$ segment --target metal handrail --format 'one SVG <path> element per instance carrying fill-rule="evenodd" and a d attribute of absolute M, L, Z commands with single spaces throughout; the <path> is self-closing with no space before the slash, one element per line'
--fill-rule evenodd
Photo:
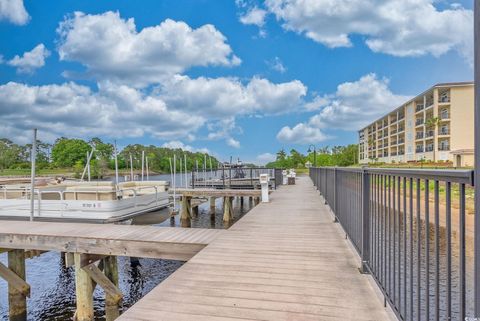
<path fill-rule="evenodd" d="M 359 169 L 326 167 L 321 168 L 310 168 L 310 177 L 339 222 L 346 234 L 361 257 L 361 270 L 366 273 L 370 273 L 399 320 L 464 320 L 474 312 L 467 310 L 472 306 L 466 302 L 475 298 L 467 286 L 473 274 L 466 270 L 473 267 L 467 265 L 466 234 L 471 232 L 467 228 L 467 189 L 474 186 L 474 170 L 407 169 L 363 168 Z M 480 256 L 480 248 L 474 247 L 474 260 Z M 458 200 L 457 209 L 453 211 L 454 199 Z"/>

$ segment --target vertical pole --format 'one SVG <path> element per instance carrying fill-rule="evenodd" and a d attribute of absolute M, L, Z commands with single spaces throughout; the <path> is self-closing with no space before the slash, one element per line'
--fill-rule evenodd
<path fill-rule="evenodd" d="M 104 274 L 112 283 L 118 287 L 119 283 L 118 277 L 118 273 L 117 256 L 109 256 L 104 259 Z M 106 293 L 105 304 L 105 317 L 106 321 L 112 321 L 119 317 L 120 313 L 119 312 L 119 306 L 118 301 L 110 295 Z"/>
<path fill-rule="evenodd" d="M 131 181 L 135 180 L 134 179 L 133 168 L 133 159 L 131 153 L 130 156 L 130 167 L 131 177 Z"/>
<path fill-rule="evenodd" d="M 369 230 L 370 224 L 369 220 L 370 208 L 370 178 L 368 173 L 364 168 L 362 171 L 362 254 L 362 265 L 361 269 L 362 273 L 368 273 L 369 253 L 369 237 L 370 232 Z"/>
<path fill-rule="evenodd" d="M 141 181 L 144 181 L 144 170 L 145 154 L 143 150 L 142 151 L 141 167 Z"/>
<path fill-rule="evenodd" d="M 474 62 L 475 92 L 475 118 L 474 122 L 475 136 L 475 170 L 474 174 L 475 190 L 475 195 L 474 240 L 474 246 L 475 256 L 474 260 L 475 264 L 474 279 L 474 287 L 475 317 L 480 318 L 480 0 L 475 0 L 474 7 L 474 46 L 475 50 L 474 56 L 475 64 Z"/>
<path fill-rule="evenodd" d="M 35 177 L 36 157 L 36 153 L 37 129 L 33 129 L 33 139 L 31 153 L 31 183 L 30 204 L 30 221 L 33 221 L 34 213 L 34 197 Z"/>
<path fill-rule="evenodd" d="M 25 295 L 13 286 L 9 284 L 8 286 L 9 318 L 10 321 L 23 321 L 27 320 L 27 306 L 26 299 Z M 8 266 L 10 270 L 11 270 L 21 278 L 25 280 L 26 273 L 25 266 L 25 254 L 24 250 L 12 250 L 8 252 Z"/>
<path fill-rule="evenodd" d="M 186 154 L 184 154 L 184 165 L 185 169 L 184 167 L 185 171 L 184 169 L 185 177 L 185 188 L 188 188 L 187 184 L 188 184 L 187 168 L 187 163 Z"/>
<path fill-rule="evenodd" d="M 149 170 L 148 155 L 145 159 L 146 163 L 146 176 L 148 182 L 149 180 Z"/>
<path fill-rule="evenodd" d="M 115 160 L 114 158 L 115 164 L 115 177 L 116 189 L 118 190 L 119 179 L 118 166 L 118 153 L 116 141 L 114 141 L 114 150 Z"/>
<path fill-rule="evenodd" d="M 81 253 L 74 253 L 75 273 L 76 302 L 76 321 L 90 321 L 94 319 L 93 294 L 93 284 L 92 280 L 88 274 L 81 266 Z"/>
<path fill-rule="evenodd" d="M 176 210 L 176 156 L 174 153 L 173 160 L 173 207 L 174 213 Z"/>

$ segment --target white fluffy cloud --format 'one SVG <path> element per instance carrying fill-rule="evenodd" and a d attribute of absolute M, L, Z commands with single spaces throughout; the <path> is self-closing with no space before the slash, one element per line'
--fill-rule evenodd
<path fill-rule="evenodd" d="M 13 137 L 21 137 L 28 133 L 29 129 L 36 127 L 49 137 L 57 137 L 72 133 L 80 137 L 102 136 L 111 137 L 140 137 L 144 135 L 165 139 L 176 137 L 181 137 L 196 130 L 205 124 L 205 118 L 185 113 L 181 111 L 169 109 L 161 99 L 146 95 L 135 89 L 124 86 L 103 86 L 99 92 L 92 92 L 90 88 L 72 83 L 67 83 L 60 85 L 31 86 L 14 82 L 10 82 L 0 86 L 0 136 Z"/>
<path fill-rule="evenodd" d="M 22 73 L 32 73 L 37 69 L 43 67 L 45 64 L 45 59 L 50 56 L 50 52 L 43 44 L 39 44 L 34 48 L 30 51 L 26 52 L 21 56 L 17 55 L 6 63 L 9 65 L 17 68 L 17 72 Z"/>
<path fill-rule="evenodd" d="M 30 17 L 26 10 L 24 6 L 23 0 L 0 0 L 0 20 L 6 20 L 14 24 L 21 25 L 25 25 L 30 19 Z"/>
<path fill-rule="evenodd" d="M 399 106 L 411 97 L 394 94 L 389 88 L 387 79 L 380 79 L 374 74 L 368 74 L 353 82 L 347 82 L 339 85 L 335 94 L 318 97 L 309 104 L 311 110 L 319 109 L 318 113 L 310 118 L 307 122 L 298 124 L 292 128 L 287 126 L 281 129 L 277 136 L 280 141 L 285 142 L 302 144 L 320 142 L 328 139 L 328 135 L 323 132 L 329 129 L 358 130 L 370 122 L 394 108 Z"/>
<path fill-rule="evenodd" d="M 318 143 L 327 140 L 329 137 L 326 135 L 318 128 L 313 127 L 308 124 L 303 123 L 299 123 L 292 128 L 286 126 L 281 129 L 277 135 L 277 138 L 280 142 L 287 143 L 303 144 Z"/>
<path fill-rule="evenodd" d="M 254 77 L 245 85 L 236 78 L 209 78 L 201 77 L 193 79 L 187 76 L 178 75 L 164 82 L 159 89 L 159 93 L 168 104 L 177 108 L 182 108 L 191 112 L 205 113 L 216 118 L 221 118 L 234 115 L 261 114 L 276 114 L 295 111 L 302 103 L 303 99 L 307 92 L 307 87 L 297 80 L 284 83 L 275 84 L 266 79 Z"/>
<path fill-rule="evenodd" d="M 352 46 L 350 35 L 363 35 L 366 43 L 371 50 L 397 56 L 418 56 L 428 54 L 439 56 L 451 50 L 457 50 L 471 62 L 473 54 L 473 12 L 457 5 L 445 10 L 440 10 L 435 7 L 434 0 L 326 0 L 266 0 L 265 5 L 267 10 L 275 15 L 285 29 L 300 33 L 313 40 L 332 48 Z"/>
<path fill-rule="evenodd" d="M 265 23 L 265 19 L 267 12 L 267 11 L 254 6 L 242 15 L 240 17 L 240 22 L 247 25 L 255 25 L 262 28 Z"/>
<path fill-rule="evenodd" d="M 234 55 L 223 34 L 212 25 L 205 25 L 195 29 L 183 22 L 179 22 L 168 19 L 158 25 L 137 31 L 133 17 L 127 20 L 121 18 L 118 12 L 106 12 L 102 14 L 93 15 L 76 12 L 73 16 L 62 22 L 57 30 L 60 36 L 60 40 L 58 49 L 61 60 L 76 61 L 84 65 L 92 76 L 101 79 L 134 85 L 141 86 L 160 82 L 165 76 L 183 72 L 193 66 L 233 66 L 240 64 L 240 59 Z"/>
<path fill-rule="evenodd" d="M 241 146 L 240 142 L 232 137 L 228 137 L 230 138 L 227 138 L 226 142 L 228 146 L 235 148 L 240 148 Z"/>

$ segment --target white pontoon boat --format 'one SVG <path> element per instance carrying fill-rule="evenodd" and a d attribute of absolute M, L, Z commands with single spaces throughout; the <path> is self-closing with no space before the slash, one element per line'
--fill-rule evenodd
<path fill-rule="evenodd" d="M 116 184 L 112 182 L 66 182 L 60 184 L 41 186 L 35 186 L 34 193 L 34 220 L 57 221 L 81 221 L 109 223 L 127 220 L 144 213 L 160 210 L 169 206 L 168 182 L 162 181 L 133 181 Z M 30 186 L 26 184 L 16 184 L 14 185 L 0 185 L 0 219 L 29 219 L 31 210 Z"/>

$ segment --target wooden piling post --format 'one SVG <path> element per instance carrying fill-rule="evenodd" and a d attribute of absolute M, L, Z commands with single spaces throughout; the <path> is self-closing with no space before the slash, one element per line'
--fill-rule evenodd
<path fill-rule="evenodd" d="M 191 197 L 183 196 L 182 197 L 182 207 L 181 220 L 187 220 L 192 218 Z"/>
<path fill-rule="evenodd" d="M 259 197 L 255 197 L 254 200 L 254 204 L 255 206 L 259 204 L 260 202 L 260 198 Z"/>
<path fill-rule="evenodd" d="M 119 283 L 118 278 L 118 271 L 117 256 L 109 256 L 104 259 L 104 274 L 117 288 Z M 120 313 L 119 308 L 119 300 L 110 294 L 106 292 L 105 311 L 106 321 L 112 321 L 119 317 Z"/>
<path fill-rule="evenodd" d="M 81 267 L 81 253 L 74 253 L 75 271 L 76 300 L 76 305 L 77 309 L 75 315 L 75 321 L 89 321 L 93 320 L 94 316 L 93 299 L 93 283 L 91 278 L 87 272 Z"/>
<path fill-rule="evenodd" d="M 240 206 L 243 207 L 244 205 L 244 198 L 242 195 L 240 198 Z"/>
<path fill-rule="evenodd" d="M 226 222 L 231 222 L 233 219 L 233 207 L 232 200 L 233 202 L 233 197 L 224 197 L 224 212 L 223 221 Z"/>
<path fill-rule="evenodd" d="M 11 321 L 23 321 L 27 320 L 27 310 L 26 297 L 29 293 L 30 289 L 28 287 L 28 294 L 22 291 L 16 286 L 11 282 L 9 282 L 8 285 L 9 319 Z M 20 279 L 25 280 L 26 273 L 25 264 L 25 255 L 24 250 L 10 250 L 8 253 L 8 266 L 11 271 L 17 275 Z"/>
<path fill-rule="evenodd" d="M 194 217 L 198 217 L 199 211 L 199 207 L 198 205 L 194 205 L 196 206 L 192 207 L 192 216 Z"/>
<path fill-rule="evenodd" d="M 209 202 L 210 200 L 210 213 L 214 215 L 215 214 L 216 206 L 216 201 L 215 197 L 210 197 Z"/>

